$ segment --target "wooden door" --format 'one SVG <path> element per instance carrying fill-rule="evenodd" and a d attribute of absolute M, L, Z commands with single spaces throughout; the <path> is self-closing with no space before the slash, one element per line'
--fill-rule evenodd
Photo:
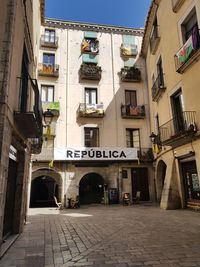
<path fill-rule="evenodd" d="M 148 201 L 150 200 L 149 195 L 149 191 L 148 174 L 148 169 L 146 168 L 132 168 L 131 172 L 132 186 L 132 195 L 133 199 L 136 195 L 136 192 L 139 191 L 141 192 L 140 199 L 140 200 L 144 201 Z"/>

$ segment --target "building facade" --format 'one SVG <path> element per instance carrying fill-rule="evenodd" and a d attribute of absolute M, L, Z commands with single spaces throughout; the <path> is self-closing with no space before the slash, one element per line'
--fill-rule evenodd
<path fill-rule="evenodd" d="M 199 55 L 200 57 L 200 37 L 199 33 L 200 23 L 200 2 L 197 0 L 173 0 L 171 1 L 159 0 L 152 1 L 147 20 L 142 47 L 142 53 L 146 61 L 147 74 L 148 78 L 148 86 L 150 102 L 150 113 L 152 136 L 156 159 L 156 178 L 157 198 L 160 202 L 160 206 L 166 209 L 192 207 L 197 209 L 200 204 L 200 141 L 199 137 L 200 121 L 199 90 L 200 78 L 199 74 L 200 66 Z"/>
<path fill-rule="evenodd" d="M 142 29 L 137 29 L 71 22 L 47 19 L 41 30 L 41 37 L 39 58 L 38 79 L 43 105 L 43 110 L 49 109 L 54 115 L 52 123 L 44 131 L 44 139 L 42 153 L 33 157 L 32 170 L 32 179 L 30 193 L 30 207 L 52 205 L 54 201 L 54 196 L 66 206 L 71 198 L 75 198 L 78 194 L 81 204 L 100 203 L 108 203 L 108 197 L 111 204 L 120 201 L 124 192 L 128 192 L 133 199 L 137 192 L 141 192 L 140 200 L 155 200 L 154 178 L 152 164 L 152 154 L 149 129 L 148 94 L 145 82 L 146 76 L 144 60 L 139 57 L 143 33 Z"/>
<path fill-rule="evenodd" d="M 28 179 L 29 175 L 30 157 L 31 153 L 40 153 L 42 142 L 42 111 L 40 103 L 35 70 L 36 69 L 37 43 L 37 34 L 40 29 L 40 23 L 43 18 L 44 1 L 2 0 L 0 6 L 0 27 L 1 31 L 0 42 L 0 99 L 1 103 L 0 108 L 0 203 L 0 257 L 4 252 L 4 244 L 8 247 L 7 241 L 8 235 L 17 234 L 23 230 L 23 226 L 26 219 Z"/>

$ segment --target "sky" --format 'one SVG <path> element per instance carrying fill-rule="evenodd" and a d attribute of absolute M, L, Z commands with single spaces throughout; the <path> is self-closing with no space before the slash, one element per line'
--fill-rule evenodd
<path fill-rule="evenodd" d="M 151 0 L 45 0 L 45 14 L 47 18 L 61 19 L 64 20 L 93 23 L 127 27 L 140 28 L 144 27 L 147 15 Z"/>

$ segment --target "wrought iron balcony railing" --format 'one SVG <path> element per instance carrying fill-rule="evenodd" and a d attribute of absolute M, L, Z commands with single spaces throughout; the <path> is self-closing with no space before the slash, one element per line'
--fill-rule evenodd
<path fill-rule="evenodd" d="M 59 65 L 56 64 L 56 65 L 51 64 L 47 63 L 39 63 L 38 68 L 38 75 L 42 76 L 57 77 L 59 76 Z"/>
<path fill-rule="evenodd" d="M 139 160 L 146 162 L 152 162 L 154 160 L 154 156 L 152 148 L 140 148 L 138 151 L 138 156 Z"/>
<path fill-rule="evenodd" d="M 102 72 L 101 67 L 98 66 L 94 64 L 84 64 L 84 62 L 81 66 L 79 71 L 80 79 L 97 80 L 98 82 L 101 78 L 101 74 Z"/>
<path fill-rule="evenodd" d="M 165 84 L 164 83 L 164 74 L 159 74 L 154 83 L 152 87 L 152 100 L 154 101 L 158 101 L 158 100 L 161 96 L 165 90 L 166 88 Z"/>
<path fill-rule="evenodd" d="M 160 41 L 160 38 L 158 26 L 153 26 L 153 30 L 150 40 L 150 49 L 152 54 L 155 54 L 156 51 Z"/>
<path fill-rule="evenodd" d="M 57 48 L 58 46 L 58 38 L 57 36 L 51 37 L 52 36 L 41 35 L 40 42 L 40 46 L 42 47 Z"/>
<path fill-rule="evenodd" d="M 28 97 L 26 100 L 24 96 L 24 101 L 26 101 L 26 105 L 14 112 L 14 119 L 18 129 L 25 138 L 38 138 L 42 137 L 42 109 L 37 80 L 33 79 L 29 77 L 28 79 L 27 77 L 27 95 L 32 96 L 34 96 L 33 101 L 33 104 L 30 99 Z M 22 83 L 22 79 L 20 79 L 20 83 Z M 27 103 L 32 103 L 31 106 Z"/>
<path fill-rule="evenodd" d="M 122 83 L 123 82 L 141 82 L 141 73 L 139 69 L 135 67 L 125 67 L 123 69 L 122 67 L 120 74 Z"/>
<path fill-rule="evenodd" d="M 122 103 L 121 108 L 121 114 L 122 118 L 139 119 L 143 119 L 145 116 L 145 107 L 144 105 L 140 106 L 123 105 Z"/>
<path fill-rule="evenodd" d="M 104 117 L 104 108 L 102 103 L 100 104 L 92 104 L 80 103 L 78 110 L 78 113 L 79 117 L 87 117 L 100 118 Z"/>
<path fill-rule="evenodd" d="M 200 31 L 196 26 L 191 30 L 191 34 L 187 41 L 185 43 L 179 50 L 174 57 L 175 58 L 175 62 L 176 70 L 178 73 L 182 73 L 193 63 L 200 57 Z"/>
<path fill-rule="evenodd" d="M 194 111 L 185 111 L 180 114 L 180 115 L 173 118 L 166 123 L 160 126 L 159 129 L 160 135 L 160 139 L 162 144 L 169 144 L 178 142 L 182 139 L 184 139 L 184 141 L 187 141 L 187 136 L 190 139 L 194 136 L 197 131 L 196 120 L 196 112 Z"/>

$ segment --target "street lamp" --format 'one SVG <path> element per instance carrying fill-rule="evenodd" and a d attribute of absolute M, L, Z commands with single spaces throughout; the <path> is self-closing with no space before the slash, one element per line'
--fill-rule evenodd
<path fill-rule="evenodd" d="M 44 127 L 50 127 L 51 123 L 53 119 L 54 115 L 51 111 L 50 109 L 46 109 L 48 110 L 44 112 L 43 115 L 45 124 Z"/>
<path fill-rule="evenodd" d="M 152 143 L 155 144 L 157 140 L 158 136 L 159 135 L 156 135 L 153 131 L 150 136 L 149 136 L 151 140 Z"/>

